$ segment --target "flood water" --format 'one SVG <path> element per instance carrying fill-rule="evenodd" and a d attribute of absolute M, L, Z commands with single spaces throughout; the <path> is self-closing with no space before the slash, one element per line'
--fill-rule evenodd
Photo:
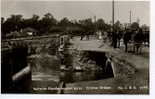
<path fill-rule="evenodd" d="M 32 59 L 30 65 L 31 63 L 32 73 L 32 92 L 35 93 L 57 93 L 57 91 L 55 90 L 48 90 L 49 87 L 54 88 L 59 87 L 59 83 L 62 82 L 66 83 L 65 84 L 78 82 L 85 81 L 90 81 L 103 79 L 114 76 L 112 75 L 108 75 L 101 70 L 78 71 L 74 71 L 70 70 L 62 71 L 60 69 L 61 64 L 60 59 L 55 56 L 53 56 L 46 54 L 48 55 L 41 55 L 37 56 L 37 55 Z M 69 67 L 76 67 L 71 65 L 75 65 L 74 63 L 77 57 L 68 56 L 67 54 L 67 64 L 69 64 L 68 68 Z M 98 57 L 102 58 L 101 57 L 97 55 L 94 57 Z M 92 58 L 92 54 L 93 55 L 91 51 L 91 56 Z M 100 59 L 98 58 L 93 58 L 96 59 Z M 90 64 L 86 64 L 88 65 Z M 90 66 L 86 66 L 88 67 Z M 70 62 L 72 63 L 69 63 Z"/>
<path fill-rule="evenodd" d="M 81 72 L 81 71 L 76 72 L 64 71 L 55 71 L 57 70 L 50 72 L 47 73 L 43 72 L 45 73 L 37 72 L 32 74 L 32 92 L 35 93 L 57 93 L 57 91 L 53 90 L 47 90 L 48 87 L 50 87 L 54 88 L 59 87 L 59 83 L 62 82 L 66 83 L 65 84 L 78 82 L 85 81 L 90 81 L 102 79 L 106 78 L 103 73 L 98 71 L 99 72 L 95 71 L 90 71 L 84 72 L 86 71 Z M 45 88 L 45 91 L 44 89 L 42 90 L 43 89 L 39 90 L 41 89 L 38 90 L 37 88 Z"/>

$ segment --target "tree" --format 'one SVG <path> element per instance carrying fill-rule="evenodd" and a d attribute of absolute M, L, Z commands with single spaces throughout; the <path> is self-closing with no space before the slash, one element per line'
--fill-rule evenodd
<path fill-rule="evenodd" d="M 65 26 L 66 27 L 67 26 L 71 26 L 72 24 L 68 19 L 66 16 L 65 19 L 64 17 L 61 21 L 60 19 L 60 22 L 57 24 L 64 27 Z"/>
<path fill-rule="evenodd" d="M 39 30 L 37 29 L 40 29 L 39 24 L 39 16 L 34 14 L 31 18 L 27 19 L 23 19 L 22 24 L 22 29 L 29 27 Z"/>
<path fill-rule="evenodd" d="M 4 17 L 1 17 L 1 24 L 3 24 L 5 20 Z"/>
<path fill-rule="evenodd" d="M 105 23 L 103 19 L 98 19 L 96 23 L 95 23 L 97 31 L 98 30 L 102 30 L 100 31 L 105 30 Z"/>
<path fill-rule="evenodd" d="M 49 32 L 51 27 L 56 25 L 57 24 L 57 20 L 55 19 L 51 13 L 47 13 L 47 15 L 46 13 L 42 19 L 41 19 L 39 23 L 40 25 L 40 32 L 48 33 Z"/>
<path fill-rule="evenodd" d="M 83 31 L 85 31 L 86 33 L 90 33 L 88 32 L 93 33 L 95 31 L 95 27 L 93 23 L 91 18 L 87 18 L 89 19 L 79 20 L 79 23 L 83 29 Z"/>
<path fill-rule="evenodd" d="M 4 24 L 5 20 L 2 16 L 1 19 L 1 33 L 2 39 L 4 35 L 5 37 L 4 30 Z"/>
<path fill-rule="evenodd" d="M 60 26 L 63 31 L 63 32 L 67 33 L 65 32 L 70 33 L 71 33 L 74 26 L 74 23 L 70 21 L 67 17 L 64 17 L 63 20 L 62 18 L 58 24 L 58 26 Z"/>
<path fill-rule="evenodd" d="M 39 28 L 39 16 L 34 14 L 30 20 L 31 23 L 31 27 L 35 29 L 39 30 L 40 26 Z"/>
<path fill-rule="evenodd" d="M 3 24 L 3 30 L 5 34 L 8 33 L 15 31 L 19 31 L 20 30 L 22 26 L 22 22 L 23 20 L 22 15 L 10 15 L 12 16 L 8 18 Z"/>
<path fill-rule="evenodd" d="M 39 18 L 39 16 L 35 14 L 33 14 L 32 19 L 33 20 L 38 20 Z"/>

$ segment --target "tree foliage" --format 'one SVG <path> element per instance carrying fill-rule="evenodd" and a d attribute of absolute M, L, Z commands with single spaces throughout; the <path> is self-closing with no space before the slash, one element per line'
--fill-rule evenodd
<path fill-rule="evenodd" d="M 1 28 L 2 36 L 4 36 L 13 32 L 17 32 L 21 33 L 21 30 L 23 30 L 26 28 L 31 28 L 37 30 L 39 36 L 40 35 L 55 33 L 64 32 L 71 33 L 77 35 L 79 34 L 77 33 L 95 34 L 96 31 L 111 31 L 112 27 L 113 26 L 109 23 L 105 23 L 104 19 L 101 18 L 94 22 L 93 23 L 92 18 L 90 18 L 79 20 L 70 20 L 66 17 L 63 18 L 59 21 L 56 19 L 54 17 L 51 13 L 46 13 L 43 17 L 39 17 L 39 16 L 35 14 L 30 18 L 23 18 L 23 16 L 19 14 L 15 15 L 12 15 L 8 18 L 4 20 L 3 16 L 1 19 Z M 124 25 L 126 24 L 122 24 L 118 19 L 114 25 L 114 29 L 117 31 L 119 31 L 128 26 Z M 136 29 L 140 27 L 138 23 L 139 22 L 134 22 L 131 24 L 131 28 L 134 29 Z M 145 26 L 145 25 L 141 27 L 145 29 L 149 27 Z"/>

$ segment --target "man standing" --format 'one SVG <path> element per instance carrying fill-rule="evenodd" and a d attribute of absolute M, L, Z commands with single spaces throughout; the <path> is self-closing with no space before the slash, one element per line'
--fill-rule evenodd
<path fill-rule="evenodd" d="M 129 30 L 125 31 L 125 32 L 123 40 L 124 39 L 125 48 L 125 52 L 128 52 L 128 43 L 131 38 L 131 32 Z"/>
<path fill-rule="evenodd" d="M 114 32 L 112 35 L 114 35 L 112 37 L 113 43 L 112 44 L 114 48 L 117 48 L 117 33 Z"/>
<path fill-rule="evenodd" d="M 83 40 L 84 34 L 82 31 L 80 37 L 81 35 L 81 39 L 79 40 Z"/>
<path fill-rule="evenodd" d="M 143 41 L 144 41 L 144 37 L 142 29 L 141 28 L 138 32 L 138 33 L 135 34 L 134 39 L 134 52 L 136 47 L 136 51 L 137 55 L 139 53 L 141 53 L 141 49 Z"/>

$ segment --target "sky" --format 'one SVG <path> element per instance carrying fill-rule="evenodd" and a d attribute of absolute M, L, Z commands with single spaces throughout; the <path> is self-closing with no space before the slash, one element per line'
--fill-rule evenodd
<path fill-rule="evenodd" d="M 67 17 L 68 19 L 72 20 L 76 19 L 77 20 L 89 18 L 93 18 L 95 15 L 97 19 L 102 18 L 104 19 L 106 23 L 110 23 L 110 22 L 112 19 L 112 0 L 106 1 L 39 1 L 35 0 L 35 1 L 30 0 L 24 1 L 20 0 L 2 0 L 1 3 L 1 16 L 5 18 L 7 18 L 11 16 L 9 15 L 15 14 L 19 14 L 23 15 L 24 18 L 28 18 L 32 17 L 33 14 L 36 14 L 40 16 L 40 17 L 44 17 L 42 16 L 47 13 L 51 13 L 55 18 L 59 20 L 63 18 L 63 17 Z M 130 10 L 131 12 L 131 21 L 134 22 L 138 19 L 140 20 L 140 24 L 143 24 L 150 25 L 150 2 L 148 1 L 115 1 L 115 21 L 118 20 L 122 23 L 129 23 L 130 17 Z"/>

